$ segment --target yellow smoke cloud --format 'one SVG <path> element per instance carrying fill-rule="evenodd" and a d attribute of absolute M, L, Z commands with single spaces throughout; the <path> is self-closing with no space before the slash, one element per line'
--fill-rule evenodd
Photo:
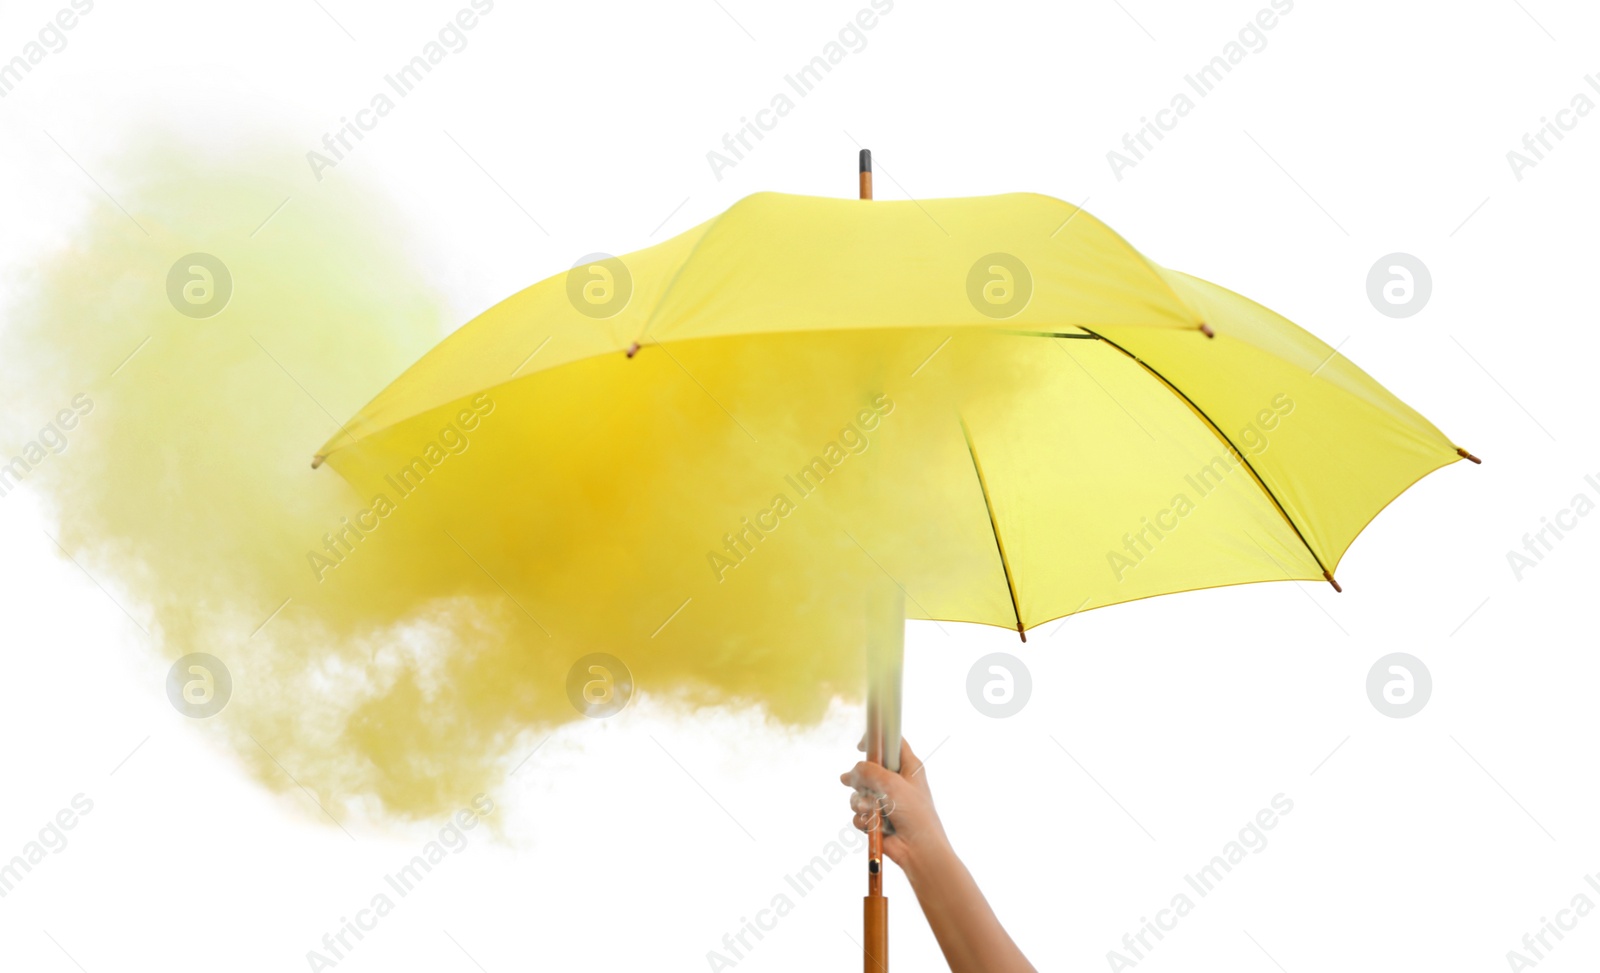
<path fill-rule="evenodd" d="M 329 469 L 311 470 L 309 456 L 352 413 L 454 327 L 405 248 L 393 204 L 331 181 L 275 210 L 295 189 L 254 173 L 248 155 L 203 167 L 174 150 L 125 155 L 119 171 L 100 172 L 127 211 L 96 204 L 62 250 L 41 255 L 26 277 L 4 337 L 9 417 L 24 439 L 64 409 L 76 412 L 64 453 L 30 465 L 23 482 L 48 500 L 54 537 L 148 629 L 153 650 L 169 661 L 197 651 L 220 657 L 232 673 L 233 699 L 213 722 L 264 784 L 288 789 L 285 768 L 335 812 L 359 803 L 407 817 L 442 813 L 495 786 L 536 733 L 580 717 L 568 697 L 567 678 L 575 660 L 595 650 L 627 654 L 639 686 L 690 703 L 756 702 L 786 722 L 818 720 L 833 697 L 855 693 L 857 611 L 788 638 L 812 640 L 799 652 L 776 641 L 745 649 L 691 637 L 663 638 L 642 654 L 607 640 L 603 623 L 592 633 L 541 633 L 498 582 L 463 559 L 446 570 L 415 555 L 415 544 L 438 546 L 445 517 L 425 501 L 399 498 L 393 516 L 373 519 L 372 502 Z M 318 568 L 318 552 L 350 522 L 379 524 L 333 568 Z"/>

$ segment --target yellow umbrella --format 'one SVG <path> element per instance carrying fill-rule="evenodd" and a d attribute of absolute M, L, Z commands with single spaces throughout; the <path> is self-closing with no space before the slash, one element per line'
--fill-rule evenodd
<path fill-rule="evenodd" d="M 373 502 L 360 534 L 409 519 L 407 543 L 386 548 L 447 588 L 466 554 L 529 616 L 529 635 L 626 655 L 636 670 L 684 645 L 706 646 L 757 687 L 763 657 L 813 652 L 819 682 L 837 679 L 841 634 L 861 631 L 861 594 L 890 583 L 904 594 L 907 616 L 1027 629 L 1076 612 L 1169 592 L 1258 581 L 1332 578 L 1342 556 L 1364 525 L 1416 480 L 1469 454 L 1328 345 L 1274 312 L 1218 285 L 1155 265 L 1092 215 L 1043 194 L 873 203 L 760 192 L 672 240 L 620 257 L 596 255 L 489 308 L 427 354 L 362 409 L 317 453 Z"/>

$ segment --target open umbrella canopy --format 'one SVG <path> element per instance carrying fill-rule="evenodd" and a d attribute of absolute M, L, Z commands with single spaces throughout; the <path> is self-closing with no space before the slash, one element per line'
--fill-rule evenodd
<path fill-rule="evenodd" d="M 1361 528 L 1420 476 L 1467 455 L 1430 423 L 1327 345 L 1275 313 L 1217 285 L 1154 265 L 1089 213 L 1044 195 L 871 202 L 760 193 L 666 243 L 617 258 L 597 254 L 485 311 L 422 358 L 345 425 L 319 452 L 369 503 L 351 526 L 363 538 L 390 521 L 412 521 L 385 556 L 408 559 L 447 589 L 469 556 L 546 636 L 601 646 L 689 641 L 722 645 L 730 660 L 859 627 L 861 590 L 893 582 L 905 591 L 907 616 L 984 623 L 1022 631 L 1070 613 L 1169 592 L 1255 581 L 1329 578 Z M 365 541 L 347 532 L 329 564 Z M 395 516 L 403 508 L 427 506 L 430 517 Z"/>

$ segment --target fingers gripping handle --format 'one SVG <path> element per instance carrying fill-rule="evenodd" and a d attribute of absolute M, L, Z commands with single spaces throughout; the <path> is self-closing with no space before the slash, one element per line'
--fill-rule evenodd
<path fill-rule="evenodd" d="M 896 586 L 869 594 L 866 609 L 867 713 L 866 751 L 868 761 L 898 773 L 900 766 L 901 734 L 901 697 L 905 618 L 904 593 Z M 873 823 L 868 833 L 868 914 L 870 918 L 873 900 L 882 901 L 882 845 L 886 823 L 881 817 Z"/>

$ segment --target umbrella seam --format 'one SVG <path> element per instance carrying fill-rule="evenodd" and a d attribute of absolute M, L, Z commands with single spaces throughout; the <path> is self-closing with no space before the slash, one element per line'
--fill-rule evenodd
<path fill-rule="evenodd" d="M 1005 329 L 989 323 L 891 325 L 867 327 L 862 326 L 822 329 L 804 329 L 687 336 L 654 341 L 653 345 L 680 344 L 689 342 L 778 337 L 820 333 L 834 334 L 880 331 L 925 330 L 943 330 L 1025 337 L 1093 338 L 1103 340 L 1084 325 L 1067 321 L 1063 326 L 1080 328 L 1087 333 L 1082 335 L 1052 334 Z M 347 436 L 352 442 L 315 454 L 325 460 L 338 452 L 358 446 L 367 440 L 405 423 L 475 395 L 486 393 L 545 374 L 556 369 L 613 355 L 625 349 L 618 347 L 595 352 L 494 383 L 434 404 L 359 435 Z M 1181 330 L 1177 328 L 1162 328 L 1159 330 Z M 359 410 L 350 422 L 362 414 Z"/>
<path fill-rule="evenodd" d="M 660 312 L 687 268 L 695 258 L 706 241 L 718 227 L 723 220 L 747 201 L 760 193 L 756 193 L 745 196 L 714 218 L 674 273 L 672 279 L 665 288 L 634 342 L 641 345 L 655 323 Z"/>
<path fill-rule="evenodd" d="M 1172 297 L 1184 310 L 1188 311 L 1196 322 L 1204 323 L 1204 316 L 1194 307 L 1180 296 L 1170 282 L 1160 274 L 1155 263 L 1135 247 L 1117 231 L 1094 215 L 1075 205 L 1046 194 L 1035 193 L 1027 195 L 1035 195 L 1074 209 L 1075 213 L 1086 215 L 1120 243 Z"/>
<path fill-rule="evenodd" d="M 1122 346 L 1101 335 L 1096 334 L 1100 339 L 1132 360 L 1185 402 L 1189 407 L 1228 448 L 1238 460 L 1250 473 L 1252 478 L 1291 528 L 1324 573 L 1325 578 L 1332 582 L 1331 572 L 1318 553 L 1246 456 L 1207 414 L 1190 397 L 1158 371 Z"/>

